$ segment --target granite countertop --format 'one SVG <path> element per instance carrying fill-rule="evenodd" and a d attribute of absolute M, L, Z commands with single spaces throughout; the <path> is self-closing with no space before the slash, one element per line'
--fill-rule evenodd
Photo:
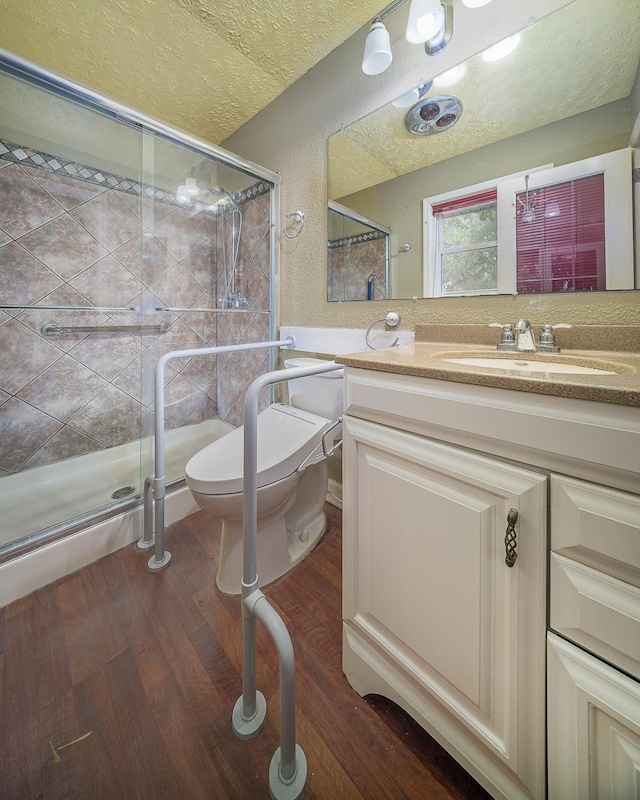
<path fill-rule="evenodd" d="M 454 341 L 418 341 L 426 335 L 416 327 L 416 344 L 405 345 L 357 354 L 336 356 L 336 362 L 349 366 L 414 376 L 549 395 L 640 407 L 640 353 L 627 351 L 564 349 L 560 354 L 509 352 L 497 352 L 495 345 L 463 343 L 457 335 Z M 452 363 L 443 360 L 443 356 L 450 358 L 487 356 L 520 360 L 556 362 L 614 370 L 615 374 L 597 375 L 517 371 Z"/>

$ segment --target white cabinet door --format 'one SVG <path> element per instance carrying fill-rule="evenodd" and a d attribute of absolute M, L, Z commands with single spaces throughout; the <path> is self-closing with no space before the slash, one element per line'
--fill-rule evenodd
<path fill-rule="evenodd" d="M 550 632 L 548 638 L 548 674 L 549 800 L 640 800 L 640 684 Z"/>
<path fill-rule="evenodd" d="M 542 797 L 544 793 L 544 683 L 546 508 L 546 476 L 407 433 L 347 416 L 345 420 L 344 565 L 344 672 L 357 691 L 385 693 L 408 710 L 496 797 Z M 505 563 L 505 536 L 508 512 L 517 509 L 517 560 L 511 569 Z"/>

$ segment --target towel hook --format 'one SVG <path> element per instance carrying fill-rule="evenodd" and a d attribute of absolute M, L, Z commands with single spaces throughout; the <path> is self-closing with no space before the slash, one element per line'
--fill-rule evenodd
<path fill-rule="evenodd" d="M 304 212 L 300 210 L 299 210 L 286 214 L 286 218 L 292 218 L 294 225 L 298 226 L 298 230 L 291 235 L 287 231 L 286 225 L 283 229 L 285 236 L 289 239 L 294 239 L 298 237 L 301 233 L 304 227 Z"/>
<path fill-rule="evenodd" d="M 388 326 L 394 328 L 399 324 L 401 318 L 397 312 L 388 312 L 384 318 L 373 322 L 368 328 L 365 334 L 365 340 L 367 347 L 373 350 L 378 349 L 384 349 L 382 348 L 375 348 L 369 341 L 369 336 L 373 327 L 377 324 L 384 323 Z M 395 347 L 399 342 L 399 337 L 396 337 L 389 347 Z"/>

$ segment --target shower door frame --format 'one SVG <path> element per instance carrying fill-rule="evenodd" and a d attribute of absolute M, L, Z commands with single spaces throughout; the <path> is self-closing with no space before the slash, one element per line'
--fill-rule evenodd
<path fill-rule="evenodd" d="M 280 239 L 277 221 L 280 216 L 280 187 L 281 179 L 279 174 L 221 148 L 184 131 L 153 119 L 95 91 L 86 86 L 54 73 L 0 47 L 0 67 L 8 74 L 26 81 L 123 123 L 139 128 L 142 135 L 150 133 L 194 151 L 271 184 L 270 199 L 270 221 L 269 232 L 271 276 L 270 287 L 270 317 L 269 338 L 273 340 L 279 327 L 278 285 L 279 281 Z M 29 552 L 42 543 L 50 543 L 82 530 L 89 526 L 116 517 L 143 505 L 143 494 L 141 490 L 129 499 L 75 517 L 32 534 L 16 541 L 16 547 L 9 547 L 0 556 L 0 564 Z M 275 356 L 270 351 L 270 370 L 274 370 Z M 175 482 L 179 486 L 184 484 L 184 480 Z"/>

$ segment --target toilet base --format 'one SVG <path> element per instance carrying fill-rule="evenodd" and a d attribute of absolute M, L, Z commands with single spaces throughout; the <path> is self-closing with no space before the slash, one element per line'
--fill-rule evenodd
<path fill-rule="evenodd" d="M 328 486 L 327 464 L 323 461 L 306 469 L 295 476 L 291 491 L 276 509 L 268 513 L 261 513 L 260 489 L 258 493 L 257 565 L 259 586 L 263 587 L 285 574 L 304 559 L 319 542 L 326 530 L 326 517 L 323 510 Z M 243 518 L 223 518 L 219 564 L 216 580 L 217 588 L 227 595 L 241 595 L 243 545 Z M 206 507 L 200 501 L 196 496 L 201 507 Z"/>

